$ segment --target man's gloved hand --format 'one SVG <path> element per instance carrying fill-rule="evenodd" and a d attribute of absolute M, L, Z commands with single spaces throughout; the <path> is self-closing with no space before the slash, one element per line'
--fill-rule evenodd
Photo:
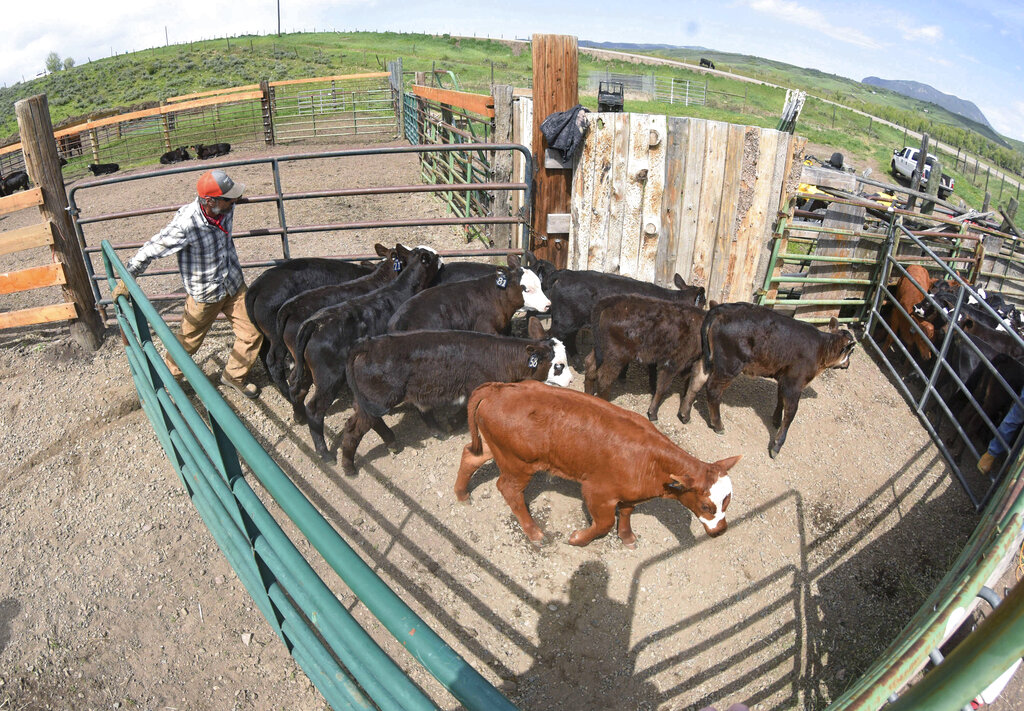
<path fill-rule="evenodd" d="M 122 280 L 118 280 L 115 288 L 112 293 L 112 299 L 116 302 L 119 296 L 128 296 L 129 294 L 127 287 Z"/>

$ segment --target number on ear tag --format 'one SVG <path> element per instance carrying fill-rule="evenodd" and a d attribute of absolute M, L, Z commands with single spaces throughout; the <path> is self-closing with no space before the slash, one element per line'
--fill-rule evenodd
<path fill-rule="evenodd" d="M 539 364 L 539 356 L 535 353 L 530 356 L 528 363 L 528 367 L 532 369 L 536 369 Z"/>
<path fill-rule="evenodd" d="M 399 259 L 395 258 L 393 261 L 393 272 L 401 272 L 403 267 L 402 263 Z"/>
<path fill-rule="evenodd" d="M 496 282 L 497 286 L 501 289 L 505 289 L 507 286 L 507 274 L 504 272 L 497 272 Z"/>

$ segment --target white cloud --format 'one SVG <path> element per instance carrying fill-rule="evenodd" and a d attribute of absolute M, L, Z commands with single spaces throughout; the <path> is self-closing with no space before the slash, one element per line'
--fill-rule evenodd
<path fill-rule="evenodd" d="M 1006 105 L 999 106 L 991 104 L 980 104 L 980 108 L 995 130 L 1002 134 L 1018 140 L 1024 140 L 1024 101 L 1014 101 Z"/>
<path fill-rule="evenodd" d="M 771 15 L 787 24 L 800 26 L 839 41 L 869 49 L 880 49 L 883 45 L 854 27 L 835 25 L 829 21 L 823 13 L 814 7 L 799 4 L 790 0 L 746 0 L 747 5 L 753 10 Z"/>
<path fill-rule="evenodd" d="M 917 26 L 901 21 L 898 25 L 898 29 L 905 40 L 912 42 L 922 42 L 935 43 L 943 39 L 944 35 L 943 30 L 940 26 L 935 25 L 925 26 Z"/>

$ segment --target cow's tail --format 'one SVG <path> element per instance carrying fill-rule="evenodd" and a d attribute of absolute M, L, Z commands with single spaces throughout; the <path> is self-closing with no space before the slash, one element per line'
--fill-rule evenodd
<path fill-rule="evenodd" d="M 295 354 L 295 365 L 289 376 L 289 388 L 293 403 L 299 395 L 301 390 L 301 385 L 306 376 L 307 365 L 304 354 L 309 341 L 316 329 L 318 322 L 314 319 L 307 319 L 301 325 L 296 335 Z"/>
<path fill-rule="evenodd" d="M 702 323 L 701 330 L 701 342 L 703 367 L 705 373 L 711 373 L 713 347 L 712 338 L 712 331 L 713 323 L 718 314 L 715 309 L 711 309 L 705 317 Z"/>
<path fill-rule="evenodd" d="M 477 409 L 485 397 L 489 394 L 491 389 L 490 384 L 485 384 L 474 389 L 467 403 L 467 415 L 468 427 L 470 435 L 470 443 L 466 446 L 473 455 L 478 456 L 482 453 L 483 442 L 479 430 L 476 417 Z"/>

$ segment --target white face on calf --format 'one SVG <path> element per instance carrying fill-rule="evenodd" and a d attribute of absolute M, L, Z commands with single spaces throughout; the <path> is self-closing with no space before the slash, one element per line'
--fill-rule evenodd
<path fill-rule="evenodd" d="M 536 273 L 529 269 L 524 269 L 520 281 L 523 294 L 524 308 L 538 312 L 547 312 L 550 308 L 550 301 L 545 295 L 542 290 L 540 280 Z"/>
<path fill-rule="evenodd" d="M 715 516 L 711 518 L 699 517 L 700 522 L 709 530 L 715 530 L 725 517 L 724 504 L 727 498 L 731 496 L 732 492 L 731 478 L 727 475 L 722 475 L 712 486 L 709 491 L 709 497 L 716 508 L 716 512 Z"/>
<path fill-rule="evenodd" d="M 554 347 L 554 356 L 547 375 L 546 384 L 562 387 L 569 387 L 573 377 L 573 372 L 568 363 L 566 351 L 563 344 L 557 339 L 552 339 Z"/>

